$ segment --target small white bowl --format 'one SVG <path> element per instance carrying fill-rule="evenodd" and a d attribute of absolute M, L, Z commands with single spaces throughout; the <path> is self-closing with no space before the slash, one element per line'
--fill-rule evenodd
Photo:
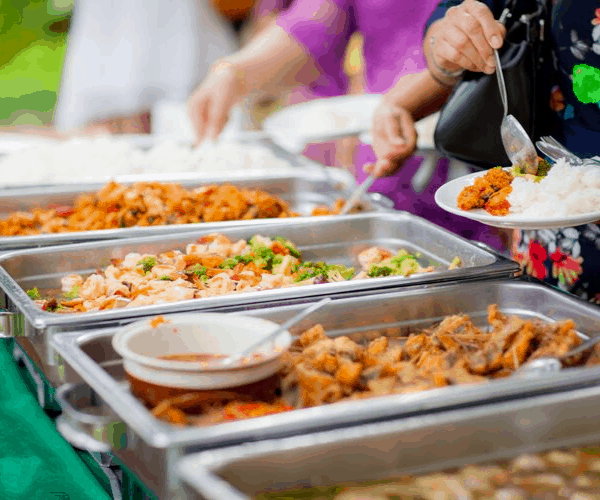
<path fill-rule="evenodd" d="M 257 351 L 261 356 L 257 359 L 248 359 L 230 367 L 218 366 L 218 359 L 207 362 L 195 362 L 157 359 L 160 355 L 175 354 L 199 354 L 230 355 L 243 350 L 279 327 L 277 323 L 257 318 L 214 313 L 163 316 L 166 321 L 155 327 L 151 326 L 154 317 L 125 326 L 112 338 L 113 347 L 123 358 L 125 371 L 135 378 L 154 385 L 176 389 L 211 390 L 242 386 L 267 378 L 277 372 L 280 367 L 280 358 L 293 342 L 289 331 L 282 332 L 274 342 L 268 342 Z"/>

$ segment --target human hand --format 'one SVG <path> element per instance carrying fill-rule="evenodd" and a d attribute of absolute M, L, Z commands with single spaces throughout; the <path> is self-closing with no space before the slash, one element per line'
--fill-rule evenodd
<path fill-rule="evenodd" d="M 230 110 L 241 98 L 243 94 L 240 73 L 235 65 L 225 61 L 221 61 L 214 64 L 205 80 L 193 94 L 188 101 L 188 110 L 198 144 L 207 139 L 215 141 L 224 128 L 229 117 Z"/>
<path fill-rule="evenodd" d="M 484 4 L 475 0 L 465 0 L 459 5 L 448 9 L 445 17 L 433 24 L 430 29 L 425 52 L 431 69 L 436 69 L 447 76 L 462 70 L 492 74 L 495 70 L 494 49 L 498 49 L 502 46 L 506 31 L 504 26 L 499 22 L 495 20 L 492 11 Z"/>
<path fill-rule="evenodd" d="M 389 106 L 382 102 L 374 112 L 372 133 L 373 139 L 373 148 L 377 158 L 377 163 L 365 166 L 364 171 L 377 177 L 393 175 L 416 150 L 417 134 L 411 114 L 404 108 L 397 106 Z"/>

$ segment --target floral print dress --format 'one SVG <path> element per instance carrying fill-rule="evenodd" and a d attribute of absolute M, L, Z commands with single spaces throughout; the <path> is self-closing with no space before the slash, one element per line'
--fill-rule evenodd
<path fill-rule="evenodd" d="M 581 92 L 576 95 L 576 81 L 573 76 L 577 66 L 583 64 L 599 77 L 591 85 L 587 84 L 588 93 L 600 92 L 600 2 L 596 0 L 553 0 L 551 35 L 553 46 L 555 83 L 549 105 L 560 117 L 559 128 L 554 135 L 569 149 L 581 157 L 600 156 L 600 102 L 585 103 L 579 100 Z M 524 273 L 544 281 L 564 291 L 575 294 L 586 300 L 600 305 L 600 221 L 594 224 L 557 230 L 516 231 L 513 240 L 512 257 L 521 264 Z M 444 15 L 448 8 L 461 3 L 461 0 L 444 0 L 427 23 L 430 24 Z M 482 0 L 499 17 L 505 2 L 497 0 Z"/>
<path fill-rule="evenodd" d="M 570 150 L 583 157 L 600 156 L 600 102 L 585 104 L 578 99 L 574 90 L 574 68 L 582 63 L 593 68 L 600 68 L 600 10 L 598 0 L 556 0 L 553 8 L 552 33 L 555 44 L 554 57 L 556 76 L 556 85 L 553 89 L 550 106 L 560 116 L 562 128 L 556 134 Z M 512 252 L 513 258 L 519 262 L 526 273 L 536 278 L 546 281 L 562 290 L 573 293 L 589 301 L 600 304 L 600 224 L 596 223 L 583 226 L 553 230 L 522 231 L 515 234 Z M 600 88 L 600 79 L 598 77 L 596 90 Z"/>

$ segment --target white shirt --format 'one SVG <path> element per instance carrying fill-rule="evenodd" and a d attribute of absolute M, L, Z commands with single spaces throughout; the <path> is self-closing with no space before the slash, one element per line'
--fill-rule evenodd
<path fill-rule="evenodd" d="M 232 53 L 239 48 L 231 27 L 214 9 L 207 0 L 76 0 L 54 122 L 58 130 L 77 128 L 91 121 L 134 114 L 147 111 L 161 100 L 184 103 L 195 87 L 204 79 L 211 64 L 217 59 Z"/>

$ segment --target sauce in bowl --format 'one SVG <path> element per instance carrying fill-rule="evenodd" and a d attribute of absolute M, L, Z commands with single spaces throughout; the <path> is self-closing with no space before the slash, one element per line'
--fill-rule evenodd
<path fill-rule="evenodd" d="M 169 361 L 196 362 L 206 362 L 210 360 L 217 359 L 222 359 L 228 356 L 221 354 L 199 353 L 183 353 L 181 354 L 167 354 L 158 356 L 158 359 Z"/>

